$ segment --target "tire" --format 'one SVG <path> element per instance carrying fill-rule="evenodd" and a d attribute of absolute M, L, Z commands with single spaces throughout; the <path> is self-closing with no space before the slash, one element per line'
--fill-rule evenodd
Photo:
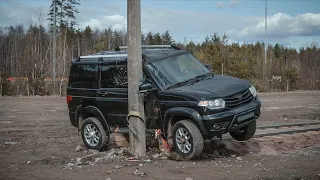
<path fill-rule="evenodd" d="M 192 122 L 188 120 L 181 120 L 176 123 L 173 128 L 173 140 L 175 151 L 182 156 L 186 160 L 198 158 L 202 153 L 204 145 L 203 137 L 200 131 L 196 125 Z M 183 139 L 181 140 L 184 141 L 184 138 L 179 138 L 181 130 L 183 130 L 185 135 L 187 132 L 190 137 L 189 136 L 189 141 L 187 140 L 183 143 L 179 143 L 179 139 Z M 187 147 L 189 146 L 187 142 L 192 146 L 188 149 Z M 186 151 L 180 149 L 184 147 Z"/>
<path fill-rule="evenodd" d="M 92 149 L 99 150 L 103 149 L 107 144 L 108 137 L 107 136 L 105 130 L 102 125 L 97 118 L 93 117 L 88 117 L 90 118 L 85 119 L 82 124 L 81 127 L 81 136 L 84 143 L 88 149 Z M 95 131 L 96 132 L 95 136 L 98 138 L 92 138 L 88 137 L 91 130 Z"/>
<path fill-rule="evenodd" d="M 245 141 L 251 139 L 254 135 L 256 131 L 256 120 L 254 120 L 244 127 L 238 130 L 231 132 L 230 133 L 231 136 L 236 140 L 241 141 Z"/>

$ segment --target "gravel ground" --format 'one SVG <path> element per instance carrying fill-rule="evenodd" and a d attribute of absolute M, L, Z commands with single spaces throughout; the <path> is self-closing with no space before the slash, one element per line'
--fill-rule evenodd
<path fill-rule="evenodd" d="M 87 158 L 87 154 L 83 151 L 75 152 L 76 146 L 83 143 L 75 128 L 71 126 L 68 118 L 65 98 L 55 97 L 0 97 L 0 179 L 88 179 L 164 179 L 186 179 L 190 180 L 209 179 L 320 179 L 320 135 L 316 132 L 253 139 L 247 142 L 238 142 L 230 141 L 220 142 L 219 146 L 209 145 L 205 147 L 209 153 L 200 160 L 192 161 L 164 160 L 160 158 L 139 162 L 130 162 L 120 158 L 106 158 L 109 152 L 97 153 L 93 152 L 93 160 L 86 160 L 77 166 L 77 158 Z M 294 123 L 320 122 L 320 92 L 293 92 L 291 93 L 264 93 L 259 95 L 262 101 L 262 115 L 258 122 L 258 126 Z M 133 173 L 138 168 L 139 175 Z"/>

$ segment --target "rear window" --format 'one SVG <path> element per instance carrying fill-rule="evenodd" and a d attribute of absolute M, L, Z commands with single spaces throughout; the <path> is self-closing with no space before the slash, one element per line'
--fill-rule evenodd
<path fill-rule="evenodd" d="M 98 65 L 96 64 L 90 64 L 88 65 L 72 65 L 70 70 L 69 81 L 69 87 L 76 88 L 82 88 L 93 89 L 98 88 Z"/>
<path fill-rule="evenodd" d="M 127 74 L 127 66 L 125 65 L 111 65 L 113 66 L 107 65 L 102 65 L 101 68 L 101 88 L 126 88 L 128 87 Z"/>

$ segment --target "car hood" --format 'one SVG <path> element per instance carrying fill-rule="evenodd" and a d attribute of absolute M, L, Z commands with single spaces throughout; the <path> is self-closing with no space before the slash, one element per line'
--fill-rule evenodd
<path fill-rule="evenodd" d="M 207 79 L 202 80 L 196 83 L 183 86 L 172 89 L 173 91 L 182 92 L 186 92 L 193 93 L 202 94 L 210 98 L 213 98 L 224 97 L 243 90 L 250 87 L 250 83 L 244 80 L 230 76 L 214 75 L 214 77 Z"/>

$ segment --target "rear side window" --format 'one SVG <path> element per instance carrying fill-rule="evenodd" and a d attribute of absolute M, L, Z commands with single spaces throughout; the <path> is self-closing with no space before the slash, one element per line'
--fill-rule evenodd
<path fill-rule="evenodd" d="M 128 87 L 127 74 L 127 66 L 125 65 L 102 65 L 101 68 L 101 88 L 126 88 Z"/>
<path fill-rule="evenodd" d="M 76 88 L 82 88 L 93 89 L 98 88 L 98 65 L 96 64 L 91 64 L 89 65 L 72 65 L 70 72 L 69 79 L 69 87 Z"/>

